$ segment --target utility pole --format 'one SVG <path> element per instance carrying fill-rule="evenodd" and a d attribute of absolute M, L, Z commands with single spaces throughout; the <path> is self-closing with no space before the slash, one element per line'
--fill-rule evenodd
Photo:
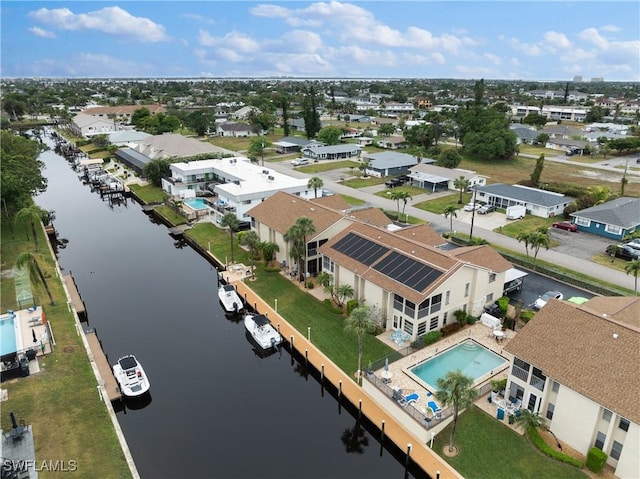
<path fill-rule="evenodd" d="M 474 192 L 473 197 L 473 203 L 472 218 L 471 222 L 470 235 L 469 242 L 471 242 L 473 238 L 473 231 L 474 223 L 476 208 L 476 204 L 477 188 L 476 190 L 477 185 L 474 185 L 473 188 Z"/>
<path fill-rule="evenodd" d="M 261 146 L 261 166 L 264 166 L 264 150 L 265 144 L 264 146 L 264 141 L 262 141 Z"/>

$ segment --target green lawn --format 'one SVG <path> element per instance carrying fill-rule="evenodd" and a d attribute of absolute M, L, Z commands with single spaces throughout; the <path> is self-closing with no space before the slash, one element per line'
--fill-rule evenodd
<path fill-rule="evenodd" d="M 526 439 L 476 407 L 472 407 L 459 417 L 453 443 L 459 447 L 459 455 L 450 459 L 442 453 L 443 449 L 449 442 L 451 424 L 437 435 L 433 447 L 434 451 L 450 464 L 467 479 L 515 479 L 540 479 L 547 478 L 580 479 L 589 477 L 575 467 L 557 461 L 543 455 Z"/>
<path fill-rule="evenodd" d="M 164 205 L 160 205 L 154 208 L 158 213 L 171 223 L 172 226 L 182 225 L 187 223 L 187 219 L 183 216 L 181 214 L 177 213 L 171 208 Z"/>
<path fill-rule="evenodd" d="M 438 198 L 414 204 L 413 206 L 422 210 L 437 214 L 443 214 L 444 209 L 448 206 L 453 205 L 461 208 L 471 200 L 471 193 L 463 193 L 462 198 L 462 203 L 458 203 L 459 197 L 459 193 L 452 193 L 452 194 Z"/>
<path fill-rule="evenodd" d="M 360 177 L 354 178 L 343 181 L 340 183 L 346 186 L 357 189 L 372 186 L 380 185 L 387 181 L 385 178 L 371 177 L 373 176 L 364 177 Z"/>
<path fill-rule="evenodd" d="M 378 197 L 387 198 L 393 192 L 406 192 L 412 197 L 413 197 L 427 193 L 424 189 L 409 185 L 404 185 L 392 189 L 388 188 L 384 190 L 375 193 Z M 402 206 L 402 200 L 401 203 Z"/>
<path fill-rule="evenodd" d="M 354 197 L 347 195 L 341 195 L 344 200 L 348 203 L 353 206 L 357 206 L 362 205 L 366 203 L 364 200 Z"/>
<path fill-rule="evenodd" d="M 167 193 L 160 188 L 149 184 L 149 185 L 142 186 L 138 184 L 132 184 L 128 187 L 134 192 L 146 203 L 160 203 L 164 202 L 167 197 Z"/>
<path fill-rule="evenodd" d="M 324 172 L 338 169 L 347 168 L 357 168 L 360 164 L 359 162 L 350 160 L 343 160 L 341 161 L 334 161 L 322 163 L 313 163 L 309 165 L 297 168 L 297 170 L 310 174 Z"/>

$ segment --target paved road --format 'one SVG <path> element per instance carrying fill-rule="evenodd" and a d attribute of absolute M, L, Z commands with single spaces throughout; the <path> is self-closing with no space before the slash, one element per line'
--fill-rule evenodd
<path fill-rule="evenodd" d="M 567 235 L 575 235 L 575 239 L 581 238 L 582 246 L 576 246 L 574 251 L 570 251 L 570 246 L 560 247 L 548 250 L 541 250 L 538 256 L 539 259 L 630 289 L 634 289 L 634 277 L 617 270 L 591 262 L 584 253 L 593 250 L 594 254 L 599 251 L 603 243 L 602 238 L 584 233 L 566 233 Z M 390 210 L 396 210 L 396 202 L 372 194 L 383 186 L 355 190 L 339 183 L 339 176 L 351 176 L 347 170 L 341 172 L 334 170 L 317 175 L 323 179 L 324 187 L 336 193 L 357 197 L 365 201 L 370 205 Z M 473 236 L 483 238 L 493 244 L 518 252 L 524 252 L 523 244 L 512 238 L 481 227 L 482 223 L 491 221 L 476 214 L 474 225 Z M 439 232 L 450 231 L 450 219 L 411 206 L 411 203 L 419 202 L 424 200 L 421 195 L 412 200 L 407 206 L 405 211 L 408 215 L 425 220 Z M 304 178 L 310 176 L 292 168 L 289 163 L 279 163 L 273 162 L 268 165 L 275 170 L 295 177 Z M 459 211 L 457 218 L 453 220 L 453 230 L 469 232 L 471 224 L 463 221 L 469 215 Z M 551 234 L 556 238 L 560 239 L 563 232 L 554 230 Z M 491 213 L 487 218 L 495 216 L 505 217 L 499 214 Z M 435 198 L 437 195 L 426 195 L 426 197 Z M 452 192 L 443 192 L 444 196 Z M 611 243 L 605 239 L 606 245 Z M 569 236 L 564 239 L 574 238 Z"/>

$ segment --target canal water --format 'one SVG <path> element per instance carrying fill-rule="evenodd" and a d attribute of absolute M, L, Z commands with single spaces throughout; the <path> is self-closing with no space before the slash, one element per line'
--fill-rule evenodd
<path fill-rule="evenodd" d="M 420 469 L 406 470 L 404 454 L 385 440 L 381 445 L 378 431 L 364 421 L 357 421 L 358 413 L 349 405 L 337 400 L 333 388 L 325 386 L 305 368 L 303 360 L 294 356 L 285 348 L 265 358 L 258 355 L 246 336 L 243 324 L 226 318 L 217 298 L 216 271 L 192 249 L 169 235 L 166 227 L 151 220 L 134 201 L 112 206 L 79 180 L 67 161 L 52 151 L 42 153 L 49 189 L 35 199 L 42 208 L 56 211 L 55 226 L 60 237 L 69 241 L 58 254 L 62 272 L 72 272 L 87 308 L 89 326 L 96 331 L 112 364 L 122 355 L 133 353 L 141 361 L 151 382 L 151 400 L 140 404 L 127 404 L 117 416 L 142 478 L 390 478 L 427 477 Z"/>

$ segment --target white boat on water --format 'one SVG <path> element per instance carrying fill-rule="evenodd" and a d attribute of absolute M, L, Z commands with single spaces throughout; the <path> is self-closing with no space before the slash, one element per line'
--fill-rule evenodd
<path fill-rule="evenodd" d="M 231 313 L 240 313 L 243 309 L 243 304 L 242 300 L 236 291 L 233 285 L 228 284 L 226 285 L 222 285 L 219 287 L 218 294 L 220 300 L 226 312 Z"/>
<path fill-rule="evenodd" d="M 266 316 L 259 314 L 246 314 L 244 317 L 244 321 L 246 329 L 257 344 L 264 350 L 278 346 L 282 342 L 283 338 L 275 328 L 271 324 Z"/>
<path fill-rule="evenodd" d="M 128 397 L 138 397 L 150 390 L 150 383 L 141 365 L 136 359 L 134 355 L 127 355 L 119 359 L 117 364 L 113 365 L 113 371 L 115 378 L 119 385 L 122 394 Z"/>

